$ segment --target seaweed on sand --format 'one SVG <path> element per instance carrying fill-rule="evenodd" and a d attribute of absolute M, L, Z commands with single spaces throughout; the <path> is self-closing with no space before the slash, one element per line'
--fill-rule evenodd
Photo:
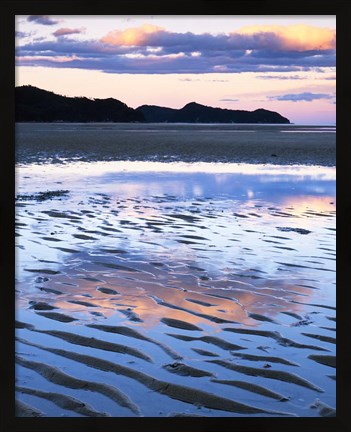
<path fill-rule="evenodd" d="M 66 197 L 69 192 L 69 190 L 55 190 L 57 191 L 52 191 L 40 192 L 33 194 L 28 194 L 17 195 L 15 199 L 17 200 L 15 201 L 30 201 L 28 200 L 41 201 L 50 200 L 55 198 L 59 198 Z"/>

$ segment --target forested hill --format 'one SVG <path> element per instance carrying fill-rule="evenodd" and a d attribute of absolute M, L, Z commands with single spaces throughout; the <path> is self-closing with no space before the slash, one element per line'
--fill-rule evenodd
<path fill-rule="evenodd" d="M 84 97 L 66 97 L 44 90 L 31 86 L 15 87 L 15 121 L 23 121 L 51 122 L 55 121 L 76 122 L 137 122 L 144 121 L 144 117 L 142 113 L 137 111 L 123 103 L 113 98 L 103 99 L 91 99 Z"/>
<path fill-rule="evenodd" d="M 223 109 L 206 106 L 192 102 L 179 109 L 174 109 L 150 105 L 144 105 L 137 108 L 137 111 L 142 112 L 147 122 L 166 122 L 179 123 L 183 122 L 190 123 L 272 123 L 289 124 L 290 121 L 276 112 L 270 111 L 263 109 L 258 109 L 254 111 L 236 110 Z"/>
<path fill-rule="evenodd" d="M 254 111 L 232 110 L 211 107 L 192 102 L 179 109 L 175 109 L 150 105 L 143 105 L 135 109 L 129 107 L 121 101 L 112 98 L 104 99 L 92 99 L 84 97 L 67 97 L 28 85 L 15 88 L 15 121 L 20 122 L 53 122 L 57 121 L 72 122 L 159 122 L 182 123 L 271 123 L 290 124 L 289 120 L 278 113 L 262 109 L 258 109 Z"/>

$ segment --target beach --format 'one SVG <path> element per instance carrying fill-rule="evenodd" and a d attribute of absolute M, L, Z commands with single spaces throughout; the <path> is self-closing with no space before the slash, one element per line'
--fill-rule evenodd
<path fill-rule="evenodd" d="M 237 163 L 289 165 L 294 164 L 325 166 L 336 166 L 335 126 L 316 126 L 248 124 L 175 124 L 159 123 L 155 124 L 135 123 L 16 123 L 16 162 L 35 163 L 59 163 L 63 160 L 98 161 L 121 160 L 143 161 L 184 162 L 233 162 Z"/>
<path fill-rule="evenodd" d="M 336 360 L 335 235 L 336 231 L 335 160 L 335 128 L 287 125 L 200 125 L 26 123 L 16 125 L 16 416 L 71 417 L 307 417 L 336 416 Z"/>

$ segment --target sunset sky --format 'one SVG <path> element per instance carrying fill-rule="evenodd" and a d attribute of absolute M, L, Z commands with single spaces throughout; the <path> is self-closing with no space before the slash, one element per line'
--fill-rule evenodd
<path fill-rule="evenodd" d="M 295 124 L 335 124 L 336 98 L 336 16 L 110 16 L 54 16 L 32 15 L 16 17 L 16 85 L 32 85 L 64 95 L 97 98 L 113 97 L 134 108 L 144 104 L 181 108 L 187 103 L 192 101 L 211 106 L 232 109 L 252 110 L 263 108 L 278 112 Z"/>

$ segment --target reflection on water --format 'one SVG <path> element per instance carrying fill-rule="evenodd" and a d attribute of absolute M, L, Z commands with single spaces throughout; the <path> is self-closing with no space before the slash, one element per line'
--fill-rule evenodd
<path fill-rule="evenodd" d="M 51 305 L 68 313 L 82 313 L 82 306 L 86 306 L 80 318 L 84 323 L 95 322 L 97 314 L 106 318 L 116 315 L 120 321 L 127 316 L 136 325 L 148 328 L 158 325 L 162 317 L 166 316 L 197 325 L 201 324 L 214 326 L 216 332 L 220 331 L 217 324 L 238 323 L 256 327 L 261 321 L 272 322 L 281 319 L 280 312 L 303 313 L 303 305 L 291 301 L 303 301 L 311 295 L 311 290 L 319 288 L 303 285 L 303 280 L 296 279 L 296 285 L 286 280 L 266 280 L 263 271 L 261 281 L 255 280 L 257 272 L 250 272 L 228 278 L 209 279 L 203 271 L 194 271 L 192 266 L 172 270 L 169 266 L 161 270 L 155 266 L 143 264 L 144 270 L 136 276 L 120 270 L 121 276 L 117 277 L 115 271 L 102 271 L 96 266 L 89 263 L 89 259 L 80 258 L 84 264 L 85 276 L 67 268 L 64 275 L 59 275 L 43 284 L 41 292 L 30 292 L 28 298 L 40 302 L 46 302 L 51 289 L 56 291 L 56 296 L 51 296 Z M 244 278 L 249 278 L 247 283 Z"/>
<path fill-rule="evenodd" d="M 58 306 L 63 309 L 77 309 L 77 305 L 69 302 L 70 297 L 88 296 L 106 317 L 123 306 L 117 301 L 106 306 L 105 296 L 97 289 L 97 285 L 118 291 L 117 299 L 132 297 L 133 310 L 146 325 L 157 322 L 167 306 L 169 316 L 178 318 L 190 310 L 185 319 L 198 323 L 202 316 L 214 312 L 219 320 L 251 323 L 250 313 L 264 314 L 272 318 L 283 309 L 298 310 L 302 306 L 289 300 L 305 301 L 304 297 L 316 297 L 324 303 L 335 304 L 334 292 L 335 272 L 334 252 L 335 208 L 335 169 L 318 167 L 274 167 L 272 172 L 263 167 L 217 164 L 143 164 L 124 162 L 122 173 L 120 163 L 99 163 L 46 167 L 26 166 L 18 168 L 18 218 L 21 235 L 18 239 L 17 266 L 18 287 L 24 296 L 38 296 L 35 270 L 50 269 L 44 288 L 58 289 L 62 292 Z M 39 202 L 35 201 L 35 192 L 59 189 L 69 190 L 67 197 Z M 216 300 L 213 306 L 201 305 L 210 294 Z M 189 296 L 200 301 L 189 302 Z M 67 277 L 70 285 L 63 285 Z M 94 280 L 88 283 L 86 275 Z M 50 271 L 59 273 L 50 276 Z"/>
<path fill-rule="evenodd" d="M 92 186 L 95 192 L 103 191 L 116 193 L 120 196 L 136 197 L 141 199 L 158 194 L 167 196 L 173 194 L 178 198 L 192 199 L 198 197 L 209 198 L 213 197 L 244 200 L 248 194 L 261 199 L 269 199 L 277 202 L 284 196 L 295 196 L 307 191 L 311 195 L 335 195 L 335 168 L 297 165 L 293 166 L 253 165 L 222 163 L 180 163 L 115 161 L 109 162 L 70 163 L 65 165 L 25 165 L 17 168 L 18 173 L 17 180 L 18 191 L 25 190 L 41 190 L 43 177 L 48 187 L 57 187 L 56 184 L 64 184 L 81 194 L 82 189 Z"/>

